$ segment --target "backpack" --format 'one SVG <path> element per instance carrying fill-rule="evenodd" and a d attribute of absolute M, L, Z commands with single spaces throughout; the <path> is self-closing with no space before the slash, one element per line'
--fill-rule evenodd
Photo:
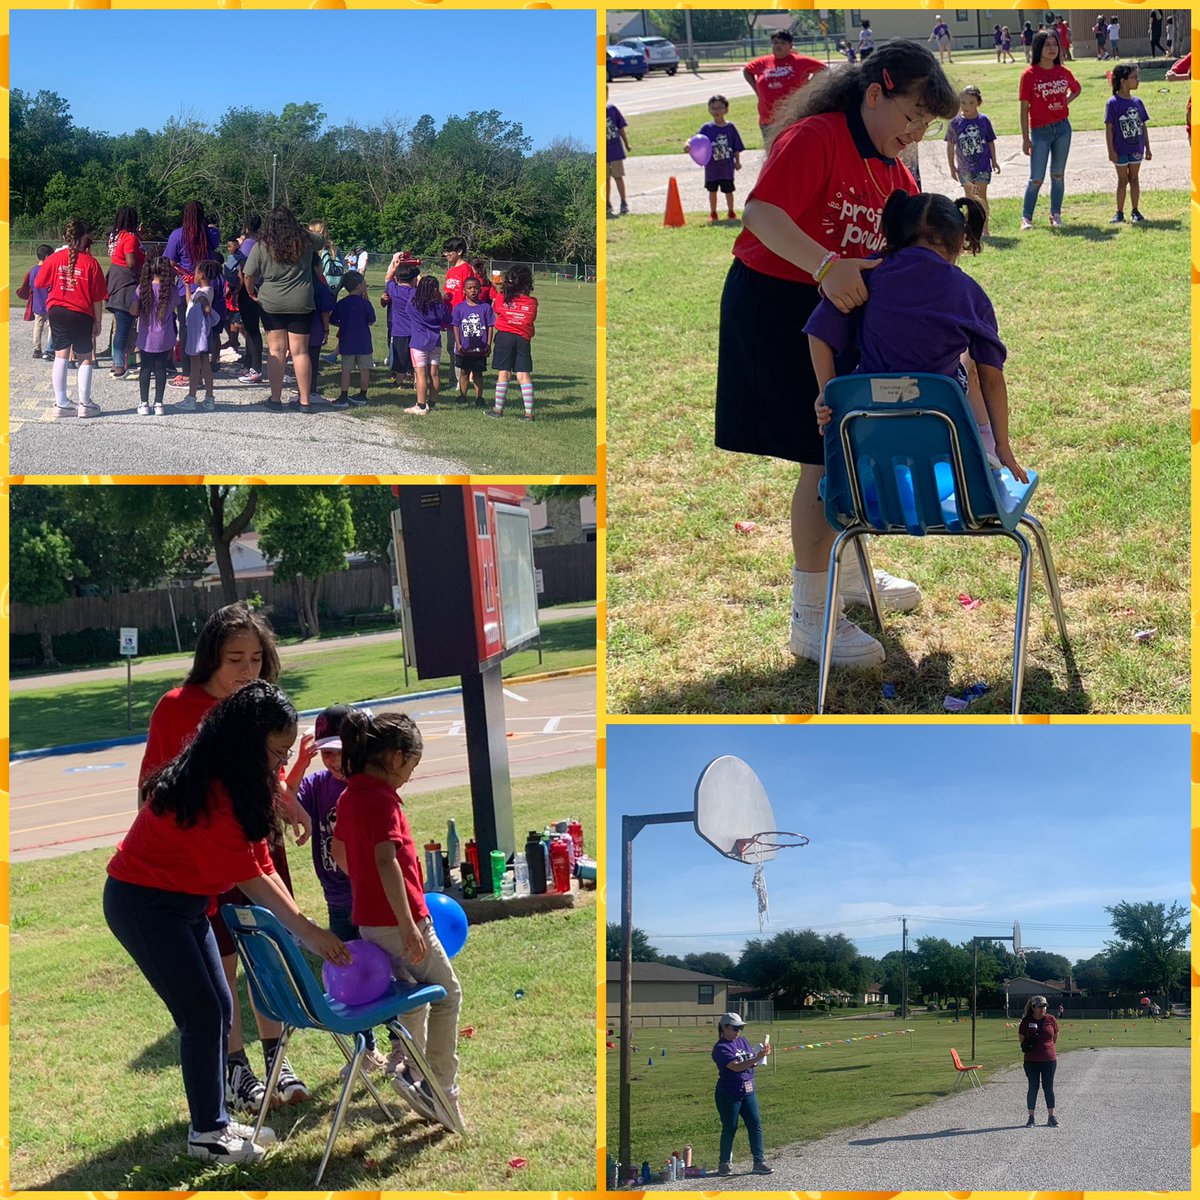
<path fill-rule="evenodd" d="M 340 256 L 331 255 L 328 250 L 322 250 L 321 259 L 322 273 L 335 298 L 340 289 L 343 277 L 346 273 L 346 264 Z"/>

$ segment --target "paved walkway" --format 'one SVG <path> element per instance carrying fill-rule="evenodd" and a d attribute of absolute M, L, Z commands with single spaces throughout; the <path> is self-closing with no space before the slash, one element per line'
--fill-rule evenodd
<path fill-rule="evenodd" d="M 1190 1191 L 1190 1053 L 1184 1048 L 1074 1050 L 1060 1057 L 1055 1084 L 1059 1129 L 1047 1128 L 1040 1098 L 1036 1128 L 1024 1128 L 1026 1079 L 1020 1065 L 999 1073 L 977 1089 L 964 1082 L 956 1093 L 906 1114 L 771 1153 L 772 1177 L 751 1176 L 744 1130 L 735 1143 L 735 1175 L 717 1180 L 712 1176 L 653 1186 L 653 1190 L 880 1191 L 1179 1191 Z M 761 1100 L 769 1127 L 771 1076 L 764 1077 Z M 719 1128 L 714 1112 L 712 1160 Z"/>
<path fill-rule="evenodd" d="M 635 213 L 664 213 L 669 177 L 676 176 L 685 213 L 708 213 L 708 195 L 703 186 L 703 172 L 682 151 L 676 155 L 634 156 L 626 160 L 626 182 L 630 206 Z M 1074 133 L 1066 176 L 1067 194 L 1063 215 L 1070 221 L 1070 194 L 1115 192 L 1115 171 L 1108 159 L 1104 132 L 1089 130 Z M 1191 190 L 1190 149 L 1184 127 L 1152 128 L 1153 160 L 1142 165 L 1141 178 L 1143 190 L 1169 189 Z M 997 154 L 1002 169 L 989 186 L 989 198 L 1022 197 L 1028 178 L 1028 158 L 1022 153 L 1020 136 L 1006 135 L 997 138 Z M 950 177 L 944 143 L 939 139 L 919 147 L 922 188 L 957 198 L 963 190 Z M 736 206 L 739 213 L 766 156 L 763 150 L 744 151 L 737 181 Z M 1047 209 L 1049 182 L 1044 183 L 1039 208 L 1044 218 Z M 1142 212 L 1153 219 L 1153 201 L 1142 202 Z M 724 212 L 723 196 L 718 210 Z"/>
<path fill-rule="evenodd" d="M 118 666 L 20 677 L 10 679 L 10 693 L 45 690 L 87 683 L 126 679 L 126 667 Z M 394 643 L 400 632 L 398 627 L 393 630 L 307 642 L 292 643 L 278 646 L 280 659 L 337 651 L 349 645 L 354 647 L 379 643 Z M 193 659 L 191 655 L 159 659 L 153 662 L 137 660 L 139 672 L 176 672 L 182 677 L 191 667 Z M 542 624 L 596 615 L 595 604 L 551 609 L 538 615 Z"/>

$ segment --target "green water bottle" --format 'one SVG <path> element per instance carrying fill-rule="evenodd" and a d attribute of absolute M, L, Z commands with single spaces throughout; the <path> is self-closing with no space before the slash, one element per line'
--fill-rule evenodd
<path fill-rule="evenodd" d="M 502 891 L 502 882 L 505 876 L 507 867 L 507 858 L 502 850 L 497 849 L 492 851 L 490 855 L 492 880 L 492 891 L 495 897 L 499 898 Z"/>

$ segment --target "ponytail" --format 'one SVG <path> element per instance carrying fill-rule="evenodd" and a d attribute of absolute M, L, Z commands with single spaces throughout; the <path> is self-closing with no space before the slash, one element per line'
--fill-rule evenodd
<path fill-rule="evenodd" d="M 386 713 L 377 717 L 368 711 L 352 710 L 344 717 L 339 731 L 342 743 L 342 772 L 348 776 L 362 773 L 370 764 L 378 765 L 387 753 L 399 751 L 406 757 L 413 755 L 420 756 L 423 751 L 423 739 L 415 722 L 405 713 Z"/>
<path fill-rule="evenodd" d="M 881 219 L 881 229 L 886 240 L 886 254 L 893 254 L 920 241 L 933 242 L 955 255 L 966 249 L 972 254 L 979 253 L 986 214 L 981 204 L 973 198 L 962 197 L 954 201 L 940 194 L 919 193 L 915 196 L 897 188 L 889 197 L 884 206 Z"/>
<path fill-rule="evenodd" d="M 983 231 L 986 219 L 986 211 L 978 200 L 965 196 L 957 199 L 953 202 L 964 218 L 964 247 L 974 256 L 980 252 Z"/>

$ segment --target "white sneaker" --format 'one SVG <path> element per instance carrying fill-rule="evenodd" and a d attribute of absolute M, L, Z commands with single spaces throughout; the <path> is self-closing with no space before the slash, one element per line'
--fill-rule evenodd
<path fill-rule="evenodd" d="M 253 1126 L 236 1122 L 231 1119 L 227 1126 L 227 1130 L 235 1135 L 249 1141 L 253 1133 Z M 259 1131 L 258 1137 L 254 1141 L 259 1145 L 265 1148 L 275 1144 L 277 1140 L 274 1130 L 264 1125 Z"/>
<path fill-rule="evenodd" d="M 220 1130 L 203 1133 L 197 1133 L 189 1127 L 188 1152 L 190 1156 L 206 1161 L 224 1163 L 262 1162 L 266 1152 L 263 1147 L 233 1132 L 227 1127 Z"/>
<path fill-rule="evenodd" d="M 164 404 L 160 402 L 156 402 L 154 406 L 154 416 L 161 416 L 165 415 L 165 408 Z"/>
<path fill-rule="evenodd" d="M 91 418 L 100 416 L 102 411 L 99 405 L 94 402 L 90 401 L 86 403 L 81 402 L 77 405 L 76 414 L 78 418 Z"/>
<path fill-rule="evenodd" d="M 919 586 L 908 580 L 890 575 L 885 571 L 873 569 L 877 597 L 881 607 L 904 612 L 914 610 L 921 603 L 922 595 Z M 850 564 L 843 562 L 840 594 L 844 602 L 869 606 L 870 600 L 856 557 L 852 555 Z"/>
<path fill-rule="evenodd" d="M 360 1066 L 360 1072 L 365 1071 L 379 1072 L 385 1070 L 388 1065 L 388 1059 L 377 1048 L 369 1050 L 365 1053 Z M 349 1075 L 350 1064 L 346 1063 L 341 1070 L 340 1075 L 343 1080 Z"/>
<path fill-rule="evenodd" d="M 880 642 L 843 616 L 838 619 L 830 664 L 863 669 L 882 663 L 886 657 L 884 648 Z M 823 610 L 810 608 L 801 613 L 793 612 L 790 630 L 789 649 L 794 656 L 820 661 L 822 650 Z"/>
<path fill-rule="evenodd" d="M 147 416 L 151 415 L 151 406 L 147 403 L 139 403 L 137 410 L 137 414 L 140 416 Z"/>

